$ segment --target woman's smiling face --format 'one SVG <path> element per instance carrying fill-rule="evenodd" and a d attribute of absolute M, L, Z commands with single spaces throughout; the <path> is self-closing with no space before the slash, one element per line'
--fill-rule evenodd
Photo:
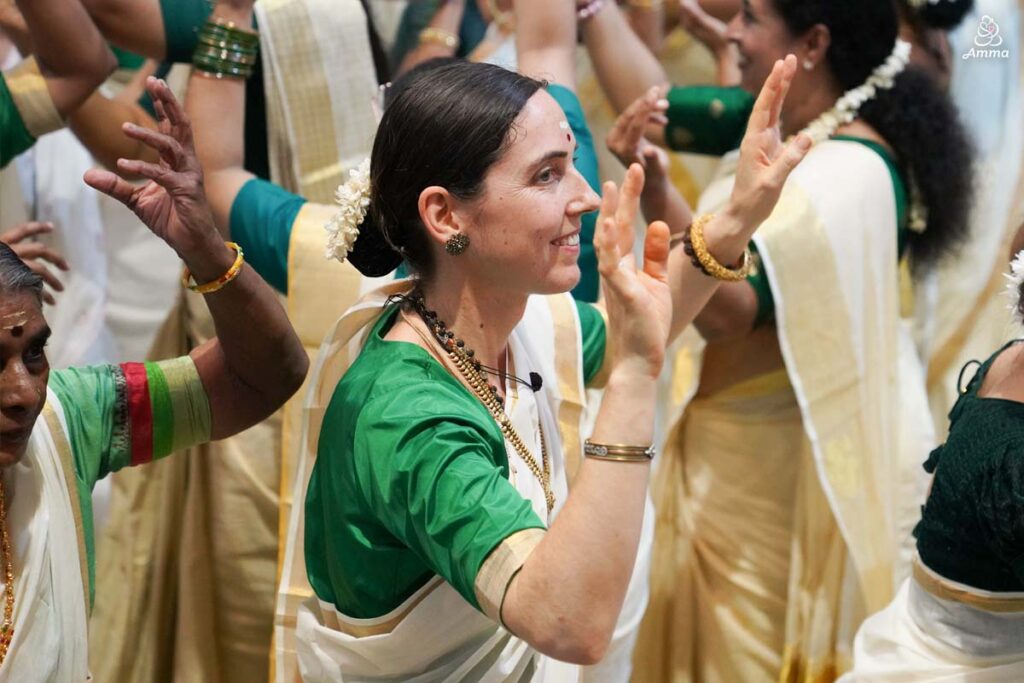
<path fill-rule="evenodd" d="M 563 110 L 549 93 L 541 89 L 529 99 L 509 133 L 507 147 L 499 160 L 488 170 L 481 194 L 462 203 L 457 211 L 463 215 L 470 246 L 458 262 L 473 279 L 481 278 L 490 284 L 523 294 L 567 292 L 581 279 L 578 262 L 581 217 L 599 207 L 599 198 L 573 164 L 576 142 Z"/>
<path fill-rule="evenodd" d="M 789 54 L 800 54 L 798 42 L 790 33 L 783 19 L 775 10 L 770 0 L 743 0 L 741 12 L 736 15 L 728 25 L 728 37 L 737 47 L 740 55 L 741 85 L 743 89 L 752 94 L 757 94 L 760 90 L 777 60 L 783 59 Z"/>

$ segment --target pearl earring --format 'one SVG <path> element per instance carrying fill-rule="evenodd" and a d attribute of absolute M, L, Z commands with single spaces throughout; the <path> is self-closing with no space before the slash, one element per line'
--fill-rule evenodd
<path fill-rule="evenodd" d="M 806 60 L 804 60 L 803 65 L 804 70 L 809 71 L 813 71 L 815 64 L 809 59 Z"/>

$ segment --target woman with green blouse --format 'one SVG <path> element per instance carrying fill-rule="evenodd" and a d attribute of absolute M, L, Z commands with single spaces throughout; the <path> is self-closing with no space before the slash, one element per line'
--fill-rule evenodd
<path fill-rule="evenodd" d="M 692 265 L 680 246 L 670 250 L 666 225 L 656 222 L 647 231 L 642 269 L 631 258 L 634 220 L 643 173 L 634 166 L 621 192 L 606 184 L 596 240 L 607 315 L 566 295 L 577 282 L 580 220 L 599 200 L 571 162 L 577 142 L 564 112 L 538 81 L 490 65 L 454 63 L 414 74 L 385 110 L 370 159 L 338 193 L 341 208 L 331 225 L 329 251 L 370 276 L 389 272 L 404 260 L 415 274 L 369 294 L 338 321 L 322 347 L 305 406 L 306 419 L 296 492 L 306 502 L 290 524 L 284 585 L 305 572 L 314 594 L 294 605 L 295 649 L 303 680 L 570 680 L 582 666 L 612 664 L 594 673 L 603 680 L 626 680 L 636 618 L 623 622 L 645 580 L 632 576 L 644 510 L 652 447 L 656 382 L 670 330 L 685 327 L 715 289 L 718 281 Z M 774 205 L 775 193 L 809 144 L 802 136 L 785 149 L 774 126 L 796 62 L 777 62 L 751 118 L 736 186 L 727 209 L 701 223 L 718 277 L 732 276 L 748 236 Z M 580 421 L 585 386 L 606 387 L 591 438 L 584 440 Z M 555 75 L 575 57 L 570 45 L 545 62 Z M 572 7 L 557 7 L 559 21 L 573 22 Z"/>
<path fill-rule="evenodd" d="M 857 636 L 853 670 L 843 681 L 1014 681 L 1024 679 L 1024 347 L 1019 339 L 1005 345 L 983 363 L 974 360 L 962 369 L 960 396 L 949 415 L 950 425 L 947 442 L 933 451 L 923 467 L 933 476 L 931 489 L 914 532 L 917 550 L 912 576 L 904 582 L 891 605 L 866 621 Z M 1013 265 L 1017 317 L 1024 316 L 1024 252 L 1020 252 Z M 973 369 L 973 378 L 962 384 Z"/>

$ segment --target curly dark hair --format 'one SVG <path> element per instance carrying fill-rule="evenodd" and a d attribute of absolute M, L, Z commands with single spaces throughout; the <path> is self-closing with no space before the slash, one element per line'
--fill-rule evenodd
<path fill-rule="evenodd" d="M 955 105 L 923 72 L 910 67 L 897 77 L 893 88 L 880 92 L 860 109 L 860 118 L 874 128 L 894 150 L 903 177 L 915 185 L 929 217 L 925 233 L 910 233 L 908 245 L 915 269 L 932 264 L 951 251 L 966 236 L 974 189 L 973 148 Z M 829 29 L 832 40 L 825 59 L 842 88 L 849 90 L 863 84 L 872 72 L 888 58 L 898 37 L 899 26 L 897 9 L 891 0 L 858 0 L 854 2 L 840 2 L 832 0 L 771 0 L 792 34 L 800 35 L 819 23 Z"/>

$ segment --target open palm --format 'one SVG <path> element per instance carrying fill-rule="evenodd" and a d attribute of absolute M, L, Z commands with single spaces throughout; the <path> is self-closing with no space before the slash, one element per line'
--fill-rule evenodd
<path fill-rule="evenodd" d="M 118 169 L 150 179 L 144 185 L 136 186 L 108 171 L 91 169 L 84 178 L 88 184 L 124 203 L 157 235 L 178 251 L 206 243 L 214 231 L 212 217 L 204 194 L 202 170 L 195 153 L 190 123 L 187 116 L 163 80 L 149 78 L 146 87 L 154 102 L 159 123 L 159 132 L 129 124 L 124 125 L 125 134 L 150 146 L 159 153 L 159 163 L 119 159 Z"/>
<path fill-rule="evenodd" d="M 602 187 L 602 202 L 594 239 L 609 321 L 609 345 L 616 357 L 612 363 L 635 363 L 640 371 L 656 376 L 660 371 L 669 335 L 673 312 L 672 298 L 668 278 L 668 262 L 670 247 L 669 227 L 663 222 L 657 221 L 649 225 L 644 239 L 643 262 L 638 268 L 633 255 L 635 236 L 635 223 L 644 182 L 644 172 L 639 164 L 632 164 L 628 170 L 621 191 L 610 181 Z"/>

